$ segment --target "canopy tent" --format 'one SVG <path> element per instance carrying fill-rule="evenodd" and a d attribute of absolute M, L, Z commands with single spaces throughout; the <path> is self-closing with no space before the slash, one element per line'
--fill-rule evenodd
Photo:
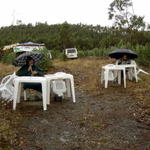
<path fill-rule="evenodd" d="M 23 43 L 19 43 L 20 46 L 45 46 L 45 44 L 43 43 L 39 43 L 29 42 L 25 42 Z"/>
<path fill-rule="evenodd" d="M 16 46 L 13 48 L 13 50 L 15 53 L 22 52 L 32 52 L 34 50 L 39 50 L 45 48 L 46 48 L 44 43 L 38 43 L 30 42 L 26 42 L 24 43 L 20 43 Z"/>

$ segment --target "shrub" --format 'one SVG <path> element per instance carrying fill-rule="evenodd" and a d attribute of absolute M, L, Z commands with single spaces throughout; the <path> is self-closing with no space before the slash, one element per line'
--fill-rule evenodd
<path fill-rule="evenodd" d="M 108 49 L 103 49 L 95 48 L 91 50 L 79 51 L 78 52 L 78 56 L 107 56 L 110 50 Z"/>
<path fill-rule="evenodd" d="M 143 46 L 137 45 L 135 51 L 138 55 L 138 60 L 137 58 L 138 63 L 145 66 L 149 66 L 150 64 L 150 46 L 146 45 L 147 46 Z"/>
<path fill-rule="evenodd" d="M 51 51 L 52 57 L 53 59 L 58 58 L 64 58 L 64 53 L 58 50 L 53 50 Z"/>
<path fill-rule="evenodd" d="M 2 63 L 11 64 L 13 64 L 14 60 L 15 60 L 16 54 L 13 52 L 8 51 L 4 53 L 0 60 Z"/>
<path fill-rule="evenodd" d="M 37 52 L 41 52 L 44 56 L 42 60 L 38 63 L 37 62 L 37 66 L 46 71 L 51 67 L 52 67 L 52 62 L 50 56 L 50 51 L 45 48 L 46 49 L 34 50 Z"/>

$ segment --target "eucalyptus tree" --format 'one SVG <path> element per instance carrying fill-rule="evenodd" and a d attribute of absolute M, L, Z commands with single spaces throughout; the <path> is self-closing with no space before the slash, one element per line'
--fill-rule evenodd
<path fill-rule="evenodd" d="M 114 25 L 115 27 L 120 29 L 125 28 L 123 29 L 140 30 L 144 30 L 145 28 L 145 26 L 144 17 L 138 16 L 134 14 L 133 4 L 132 0 L 113 0 L 110 4 L 108 9 L 109 19 L 114 21 L 113 27 Z"/>

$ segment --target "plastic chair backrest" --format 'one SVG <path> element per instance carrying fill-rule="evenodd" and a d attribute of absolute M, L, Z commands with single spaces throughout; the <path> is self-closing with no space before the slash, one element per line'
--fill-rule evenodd
<path fill-rule="evenodd" d="M 3 78 L 0 85 L 1 96 L 2 98 L 12 100 L 13 96 L 14 88 L 13 80 L 16 76 L 15 71 L 12 75 L 8 75 Z"/>
<path fill-rule="evenodd" d="M 0 85 L 6 84 L 4 85 L 11 83 L 16 76 L 16 75 L 15 71 L 12 75 L 8 75 L 4 77 L 1 81 Z"/>
<path fill-rule="evenodd" d="M 57 96 L 63 96 L 63 93 L 66 92 L 66 86 L 64 81 L 59 79 L 55 80 L 52 82 L 52 88 L 54 93 L 57 94 L 59 95 Z"/>

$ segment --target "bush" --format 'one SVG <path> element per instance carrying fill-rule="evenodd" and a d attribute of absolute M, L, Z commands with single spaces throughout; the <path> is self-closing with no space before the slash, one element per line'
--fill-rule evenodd
<path fill-rule="evenodd" d="M 16 54 L 13 52 L 8 51 L 4 53 L 0 60 L 2 63 L 11 64 L 13 64 L 14 60 L 15 60 Z"/>
<path fill-rule="evenodd" d="M 78 52 L 78 56 L 107 56 L 110 50 L 108 49 L 103 49 L 95 48 L 91 50 L 79 51 Z"/>
<path fill-rule="evenodd" d="M 58 58 L 64 58 L 64 53 L 58 50 L 53 50 L 51 51 L 52 57 L 53 59 Z"/>
<path fill-rule="evenodd" d="M 146 45 L 147 46 L 143 46 L 137 45 L 135 51 L 138 55 L 138 57 L 137 62 L 142 65 L 146 66 L 150 66 L 150 46 Z"/>
<path fill-rule="evenodd" d="M 46 49 L 42 49 L 38 50 L 34 50 L 37 52 L 41 52 L 44 56 L 42 60 L 38 63 L 37 62 L 37 66 L 46 71 L 51 67 L 52 67 L 52 62 L 50 56 L 50 51 Z"/>

